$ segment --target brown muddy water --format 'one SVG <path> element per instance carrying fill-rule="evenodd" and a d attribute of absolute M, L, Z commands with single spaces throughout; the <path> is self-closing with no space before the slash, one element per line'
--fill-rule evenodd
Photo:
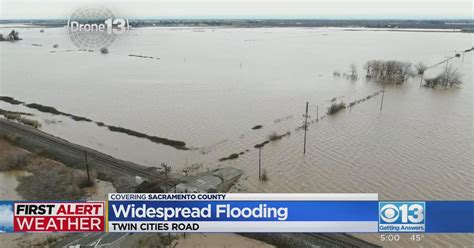
<path fill-rule="evenodd" d="M 45 29 L 44 34 L 35 28 L 21 28 L 20 33 L 24 40 L 16 43 L 0 42 L 1 64 L 0 95 L 11 96 L 22 101 L 52 106 L 61 111 L 160 137 L 184 141 L 192 150 L 184 151 L 120 133 L 113 133 L 92 123 L 81 122 L 2 102 L 0 108 L 33 113 L 42 124 L 41 130 L 120 158 L 151 166 L 168 163 L 177 171 L 193 164 L 202 164 L 203 169 L 235 165 L 246 172 L 233 191 L 256 192 L 377 192 L 380 199 L 460 200 L 474 198 L 473 134 L 473 89 L 472 70 L 473 52 L 451 61 L 452 65 L 464 74 L 462 87 L 452 90 L 419 88 L 419 77 L 413 78 L 403 85 L 387 87 L 381 112 L 379 95 L 311 125 L 308 134 L 307 153 L 303 156 L 303 131 L 295 129 L 302 124 L 305 102 L 310 102 L 309 113 L 314 121 L 318 107 L 320 116 L 324 114 L 332 98 L 348 103 L 381 90 L 380 85 L 365 81 L 363 64 L 370 59 L 393 59 L 417 63 L 434 64 L 455 53 L 473 46 L 473 34 L 432 32 L 347 31 L 340 29 L 267 28 L 243 29 L 146 28 L 133 30 L 112 43 L 107 56 L 97 52 L 60 52 L 73 48 L 63 28 Z M 438 235 L 426 237 L 422 243 L 397 243 L 406 246 L 470 246 L 473 241 L 472 236 L 464 235 L 452 237 Z M 266 140 L 273 131 L 282 134 L 290 131 L 290 135 L 266 145 L 262 150 L 262 163 L 269 177 L 267 182 L 258 181 L 258 150 L 253 146 Z M 334 77 L 333 72 L 347 73 L 352 62 L 357 65 L 361 78 L 355 81 Z M 443 69 L 441 65 L 427 71 L 426 77 L 433 77 Z M 238 159 L 221 162 L 217 160 L 242 151 Z M 160 57 L 154 60 L 132 57 L 128 54 Z M 256 125 L 263 125 L 261 129 L 251 130 Z M 10 30 L 1 27 L 0 32 L 5 33 Z"/>

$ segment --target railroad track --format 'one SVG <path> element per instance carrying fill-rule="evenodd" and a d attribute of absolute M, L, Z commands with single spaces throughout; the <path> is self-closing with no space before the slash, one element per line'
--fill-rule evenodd
<path fill-rule="evenodd" d="M 161 176 L 157 173 L 153 173 L 149 171 L 132 167 L 137 165 L 133 165 L 133 163 L 119 160 L 97 151 L 74 144 L 60 138 L 50 135 L 39 130 L 8 121 L 0 118 L 0 127 L 11 130 L 18 133 L 21 133 L 65 151 L 73 153 L 78 156 L 83 156 L 84 152 L 87 152 L 87 157 L 98 161 L 102 165 L 106 166 L 112 169 L 118 170 L 127 174 L 134 175 L 151 179 L 157 179 L 166 182 L 165 178 Z M 171 186 L 173 184 L 167 183 Z"/>

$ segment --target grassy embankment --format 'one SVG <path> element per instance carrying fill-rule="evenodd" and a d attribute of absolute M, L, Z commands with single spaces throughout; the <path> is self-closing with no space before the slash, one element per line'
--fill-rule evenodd
<path fill-rule="evenodd" d="M 18 178 L 19 184 L 16 190 L 21 196 L 27 200 L 75 200 L 84 199 L 87 188 L 93 186 L 95 179 L 94 173 L 92 173 L 91 183 L 88 181 L 86 173 L 82 170 L 70 168 L 54 160 L 47 158 L 48 154 L 36 154 L 14 146 L 14 141 L 6 137 L 0 137 L 0 171 L 25 171 L 29 173 Z"/>
<path fill-rule="evenodd" d="M 23 115 L 29 116 L 33 116 L 32 114 L 28 113 L 21 112 L 11 111 L 0 109 L 0 115 L 3 115 L 6 119 L 18 122 L 32 127 L 37 128 L 41 127 L 41 125 L 38 121 L 28 118 L 24 117 Z"/>

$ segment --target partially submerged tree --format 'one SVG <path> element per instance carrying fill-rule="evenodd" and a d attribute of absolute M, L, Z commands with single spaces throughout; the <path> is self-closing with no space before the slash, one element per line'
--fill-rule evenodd
<path fill-rule="evenodd" d="M 358 78 L 357 67 L 355 64 L 351 64 L 350 67 L 350 78 L 354 80 Z"/>
<path fill-rule="evenodd" d="M 454 68 L 450 65 L 449 65 L 437 76 L 433 78 L 427 79 L 425 79 L 425 87 L 429 87 L 434 88 L 438 86 L 446 87 L 453 87 L 462 84 L 462 74 L 455 68 Z"/>
<path fill-rule="evenodd" d="M 392 60 L 385 61 L 383 60 L 370 60 L 365 64 L 364 68 L 366 69 L 367 73 L 366 77 L 371 80 L 373 80 L 382 83 L 401 84 L 407 80 L 412 74 L 411 63 Z"/>
<path fill-rule="evenodd" d="M 453 86 L 462 84 L 462 74 L 455 68 L 450 65 L 444 70 L 444 71 L 442 76 L 445 78 L 444 85 L 446 86 L 453 87 Z"/>
<path fill-rule="evenodd" d="M 428 68 L 429 67 L 424 64 L 425 63 L 420 62 L 416 64 L 415 67 L 416 70 L 418 75 L 423 75 L 424 73 Z"/>
<path fill-rule="evenodd" d="M 415 67 L 416 70 L 418 75 L 420 75 L 420 87 L 421 87 L 423 80 L 424 76 L 424 72 L 428 69 L 428 65 L 427 67 L 424 63 L 420 62 L 416 64 Z"/>
<path fill-rule="evenodd" d="M 335 102 L 332 102 L 331 106 L 328 107 L 327 111 L 327 115 L 331 115 L 335 114 L 339 111 L 346 108 L 346 104 L 343 102 L 338 103 L 334 101 Z"/>
<path fill-rule="evenodd" d="M 168 179 L 168 175 L 171 171 L 171 166 L 167 165 L 166 163 L 162 163 L 161 166 L 163 170 L 164 171 L 162 171 L 165 176 L 165 179 Z"/>
<path fill-rule="evenodd" d="M 7 40 L 11 41 L 15 41 L 20 40 L 19 35 L 20 34 L 16 31 L 14 30 L 12 30 L 9 34 L 7 38 Z"/>
<path fill-rule="evenodd" d="M 162 175 L 163 173 L 165 177 L 163 187 L 164 187 L 164 191 L 167 192 L 168 190 L 168 185 L 167 187 L 168 179 L 168 175 L 170 174 L 171 170 L 171 166 L 170 166 L 165 163 L 161 163 L 162 171 Z"/>
<path fill-rule="evenodd" d="M 19 32 L 18 32 L 14 30 L 13 30 L 5 37 L 4 38 L 2 34 L 0 34 L 0 41 L 17 41 L 22 39 L 19 36 Z"/>

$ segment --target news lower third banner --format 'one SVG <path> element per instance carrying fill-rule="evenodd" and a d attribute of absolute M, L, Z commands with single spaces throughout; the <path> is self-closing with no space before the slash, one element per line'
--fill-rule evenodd
<path fill-rule="evenodd" d="M 108 200 L 103 202 L 66 201 L 40 202 L 18 201 L 0 201 L 0 232 L 165 232 L 203 232 L 207 233 L 244 232 L 291 232 L 320 233 L 340 232 L 363 233 L 393 233 L 397 232 L 412 233 L 422 232 L 427 233 L 474 233 L 474 201 L 378 201 L 378 194 L 270 194 L 204 193 L 186 194 L 164 193 L 114 193 L 108 195 Z"/>
<path fill-rule="evenodd" d="M 128 232 L 133 230 L 139 232 L 272 232 L 371 232 L 377 229 L 378 218 L 377 213 L 377 194 L 213 194 L 145 195 L 130 194 L 117 196 L 110 194 L 108 207 L 109 215 L 108 228 L 109 232 Z"/>

